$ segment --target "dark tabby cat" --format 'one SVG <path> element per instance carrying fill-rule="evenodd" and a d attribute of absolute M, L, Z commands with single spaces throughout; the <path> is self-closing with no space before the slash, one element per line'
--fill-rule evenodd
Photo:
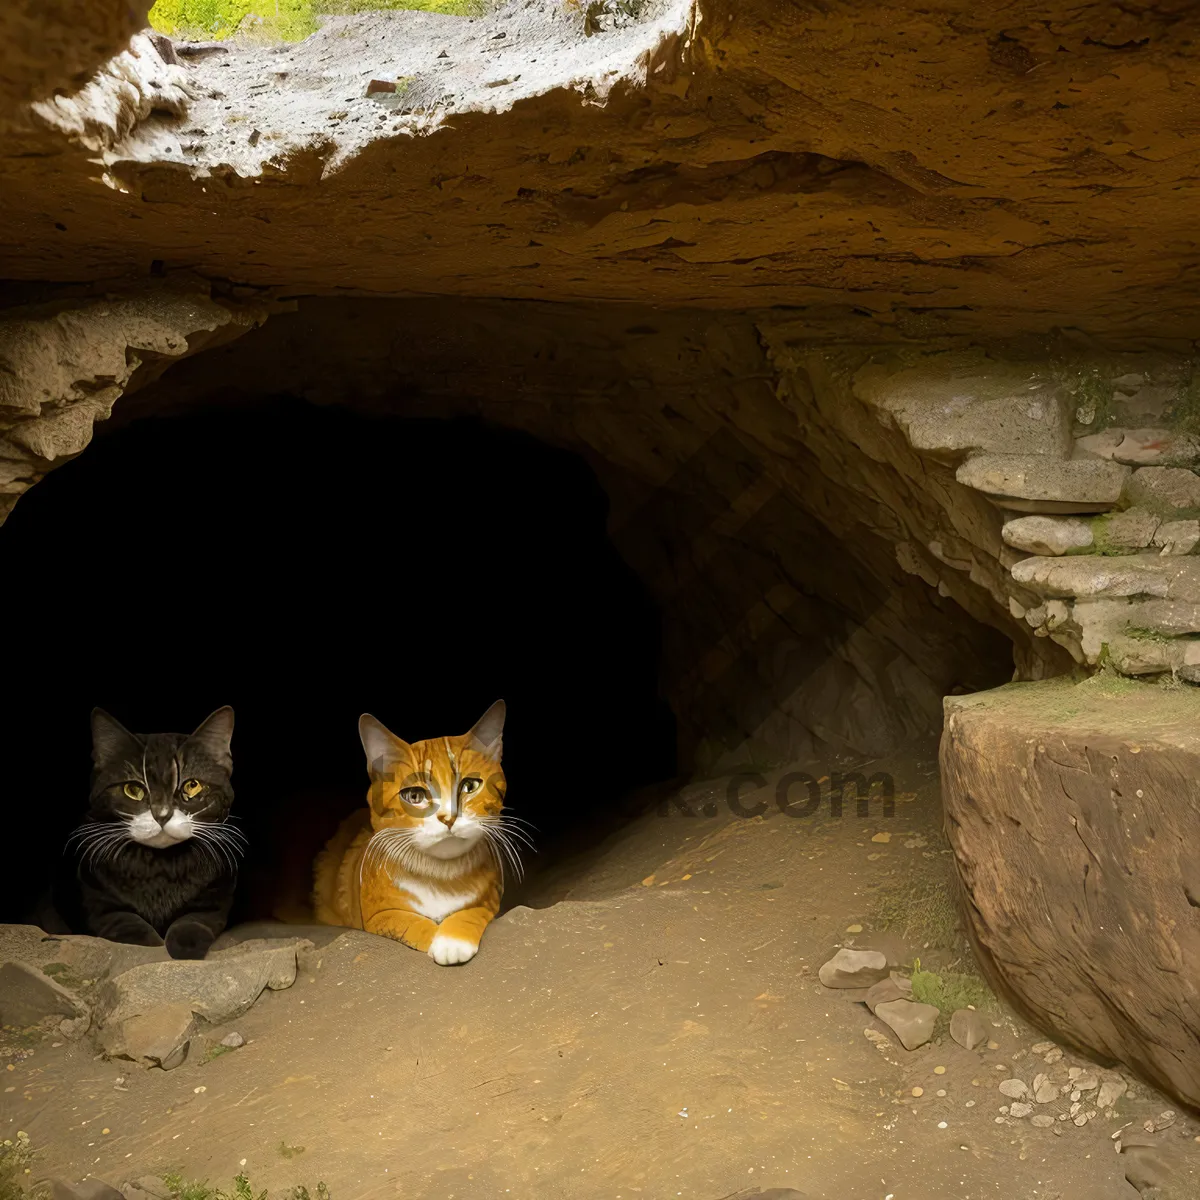
<path fill-rule="evenodd" d="M 171 958 L 202 959 L 225 925 L 233 898 L 241 836 L 226 820 L 233 800 L 231 742 L 234 713 L 226 706 L 213 713 L 191 734 L 132 734 L 100 708 L 92 711 L 93 769 L 89 817 L 72 835 L 79 847 L 78 903 L 85 932 L 119 942 L 156 946 L 164 943 Z"/>

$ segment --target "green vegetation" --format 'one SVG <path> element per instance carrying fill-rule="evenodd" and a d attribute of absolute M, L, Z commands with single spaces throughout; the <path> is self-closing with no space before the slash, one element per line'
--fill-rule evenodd
<path fill-rule="evenodd" d="M 278 1152 L 282 1158 L 290 1159 L 304 1152 L 305 1146 L 290 1146 L 285 1141 L 281 1141 L 278 1148 Z"/>
<path fill-rule="evenodd" d="M 476 15 L 484 10 L 484 0 L 157 0 L 150 13 L 150 24 L 157 30 L 172 36 L 197 40 L 222 40 L 239 33 L 269 41 L 299 41 L 317 30 L 322 16 L 394 9 L 426 11 L 454 15 Z"/>
<path fill-rule="evenodd" d="M 204 1058 L 205 1063 L 211 1062 L 217 1058 L 232 1052 L 234 1047 L 224 1045 L 219 1043 L 209 1047 Z"/>
<path fill-rule="evenodd" d="M 937 972 L 922 969 L 917 958 L 912 974 L 913 998 L 917 1002 L 930 1004 L 938 1008 L 946 1019 L 958 1010 L 971 1007 L 981 1011 L 996 1008 L 996 998 L 984 980 L 979 975 L 946 970 Z"/>
<path fill-rule="evenodd" d="M 1085 368 L 1072 364 L 1060 364 L 1055 371 L 1056 376 L 1070 394 L 1076 409 L 1076 421 L 1094 431 L 1106 428 L 1114 422 L 1115 414 L 1112 384 L 1098 367 Z"/>
<path fill-rule="evenodd" d="M 0 1200 L 39 1200 L 48 1193 L 45 1188 L 26 1188 L 32 1168 L 33 1157 L 28 1134 L 19 1130 L 14 1139 L 6 1139 L 0 1142 Z"/>
<path fill-rule="evenodd" d="M 876 928 L 899 933 L 905 941 L 945 950 L 960 951 L 964 946 L 961 917 L 956 900 L 956 884 L 951 875 L 953 869 L 946 857 L 939 855 L 914 865 L 914 869 L 902 875 L 889 877 L 880 889 L 872 905 L 871 922 Z"/>
<path fill-rule="evenodd" d="M 1124 632 L 1125 636 L 1136 641 L 1151 642 L 1163 644 L 1169 644 L 1175 641 L 1174 637 L 1159 630 L 1131 625 L 1126 625 Z"/>
<path fill-rule="evenodd" d="M 179 1172 L 164 1174 L 163 1179 L 174 1200 L 269 1200 L 267 1189 L 256 1192 L 245 1174 L 239 1174 L 235 1179 L 231 1190 L 227 1191 L 219 1187 L 211 1186 L 206 1182 L 186 1181 Z M 313 1194 L 304 1185 L 296 1186 L 285 1193 L 281 1200 L 331 1200 L 330 1190 L 325 1183 L 319 1181 Z M 0 1200 L 8 1200 L 8 1196 L 0 1196 Z"/>

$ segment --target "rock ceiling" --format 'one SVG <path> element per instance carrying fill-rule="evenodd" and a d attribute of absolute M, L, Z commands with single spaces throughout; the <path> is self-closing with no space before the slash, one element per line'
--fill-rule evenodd
<path fill-rule="evenodd" d="M 910 336 L 960 331 L 995 334 L 1066 327 L 1121 341 L 1190 339 L 1197 318 L 1195 217 L 1200 199 L 1200 11 L 1185 0 L 1121 4 L 882 0 L 710 0 L 673 27 L 667 19 L 602 99 L 577 65 L 486 105 L 476 97 L 408 121 L 380 120 L 377 138 L 346 154 L 337 133 L 288 135 L 296 83 L 264 77 L 256 92 L 279 95 L 276 129 L 260 96 L 253 128 L 276 149 L 260 167 L 146 161 L 115 137 L 104 154 L 42 121 L 10 121 L 0 144 L 5 184 L 0 201 L 0 274 L 14 280 L 76 282 L 192 270 L 215 279 L 292 293 L 441 294 L 753 309 L 781 306 L 863 316 Z M 71 38 L 78 6 L 59 0 L 46 17 L 44 62 L 18 14 L 0 17 L 16 60 L 5 84 L 43 94 L 55 73 L 112 48 L 114 30 Z M 356 68 L 385 77 L 392 59 L 385 42 L 343 37 Z M 193 122 L 185 107 L 142 122 L 186 145 Z M 201 104 L 213 119 L 212 67 L 182 60 Z M 400 13 L 419 22 L 433 65 L 448 18 Z M 617 32 L 591 37 L 598 64 Z M 231 91 L 225 108 L 237 118 L 246 98 Z"/>

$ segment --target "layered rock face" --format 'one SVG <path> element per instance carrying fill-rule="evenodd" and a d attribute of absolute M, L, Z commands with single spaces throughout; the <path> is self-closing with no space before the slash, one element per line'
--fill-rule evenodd
<path fill-rule="evenodd" d="M 49 470 L 79 453 L 90 443 L 95 422 L 107 419 L 117 398 L 151 381 L 177 359 L 240 335 L 267 316 L 265 307 L 213 300 L 206 285 L 130 289 L 122 294 L 83 301 L 63 301 L 10 311 L 0 323 L 0 522 L 7 516 L 16 500 Z"/>
<path fill-rule="evenodd" d="M 974 940 L 994 978 L 1036 1024 L 1095 1055 L 1132 1065 L 1154 1083 L 1192 1106 L 1200 1106 L 1200 1054 L 1195 1035 L 1200 1019 L 1200 875 L 1195 848 L 1200 837 L 1200 693 L 1099 677 L 1077 686 L 1063 681 L 1014 685 L 988 693 L 948 699 L 941 758 L 948 830 L 959 865 Z"/>
<path fill-rule="evenodd" d="M 1200 415 L 1200 382 L 1193 360 L 1180 356 L 1089 352 L 1070 356 L 1003 349 L 920 352 L 890 369 L 877 360 L 853 375 L 854 392 L 901 429 L 921 455 L 953 464 L 956 482 L 987 498 L 1003 521 L 996 559 L 1005 569 L 1002 588 L 1013 616 L 1066 649 L 1087 671 L 1106 665 L 1133 676 L 1171 676 L 1200 683 L 1200 558 L 1191 557 L 1200 545 Z"/>

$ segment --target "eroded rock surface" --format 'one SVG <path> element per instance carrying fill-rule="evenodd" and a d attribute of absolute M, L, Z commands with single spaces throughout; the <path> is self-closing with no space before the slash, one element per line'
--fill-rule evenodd
<path fill-rule="evenodd" d="M 1200 884 L 1195 847 L 1200 837 L 1200 695 L 1187 688 L 1166 688 L 1102 676 L 1077 685 L 1062 681 L 1012 685 L 992 692 L 947 700 L 941 759 L 947 827 L 965 890 L 969 920 L 983 964 L 1035 1024 L 1100 1058 L 1128 1064 L 1156 1085 L 1194 1107 L 1200 1105 L 1200 1052 L 1194 1034 L 1200 1020 L 1200 983 L 1194 971 Z"/>
<path fill-rule="evenodd" d="M 52 467 L 78 454 L 90 443 L 95 422 L 107 419 L 118 397 L 160 375 L 172 361 L 238 336 L 266 317 L 264 308 L 214 300 L 206 285 L 181 283 L 177 286 L 139 287 L 109 296 L 8 310 L 0 324 L 0 521 L 8 514 L 17 498 Z"/>

